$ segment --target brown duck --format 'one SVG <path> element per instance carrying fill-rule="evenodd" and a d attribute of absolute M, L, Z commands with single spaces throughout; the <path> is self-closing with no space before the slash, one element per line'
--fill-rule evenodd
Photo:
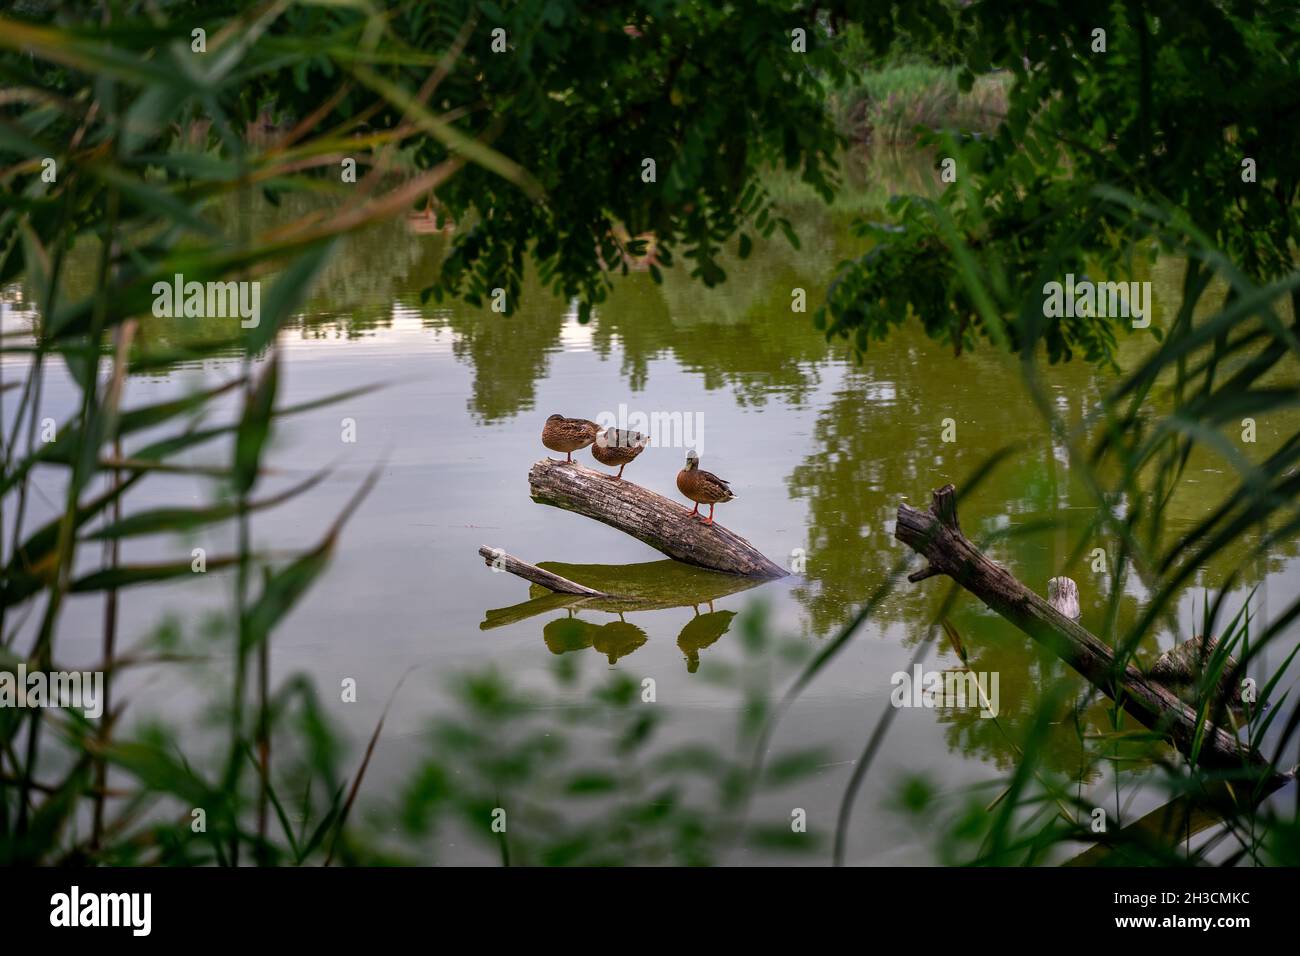
<path fill-rule="evenodd" d="M 638 432 L 612 428 L 608 428 L 601 431 L 592 445 L 592 454 L 597 461 L 608 466 L 619 466 L 619 471 L 614 477 L 619 480 L 627 463 L 631 463 L 644 449 L 648 443 L 648 437 Z"/>
<path fill-rule="evenodd" d="M 1207 639 L 1199 635 L 1179 644 L 1162 655 L 1146 672 L 1146 676 L 1170 690 L 1185 700 L 1196 701 L 1196 689 L 1202 682 L 1204 673 L 1219 653 L 1219 643 L 1213 636 Z M 1229 706 L 1236 709 L 1243 708 L 1242 687 L 1232 679 L 1238 668 L 1238 662 L 1230 655 L 1225 655 L 1214 692 L 1214 698 L 1225 698 Z"/>
<path fill-rule="evenodd" d="M 731 490 L 728 482 L 709 472 L 699 469 L 699 456 L 693 449 L 688 454 L 685 468 L 677 474 L 677 487 L 684 496 L 696 503 L 691 515 L 698 515 L 699 504 L 708 504 L 711 510 L 705 524 L 713 525 L 713 509 L 716 504 L 732 500 L 737 497 Z"/>
<path fill-rule="evenodd" d="M 594 442 L 600 429 L 596 423 L 588 420 L 566 418 L 558 414 L 553 414 L 547 419 L 542 432 L 542 442 L 547 449 L 566 453 L 566 460 L 572 463 L 572 452 L 586 447 Z"/>

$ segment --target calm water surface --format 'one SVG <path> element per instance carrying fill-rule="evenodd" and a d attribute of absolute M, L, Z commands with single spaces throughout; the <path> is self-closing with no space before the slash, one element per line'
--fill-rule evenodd
<path fill-rule="evenodd" d="M 589 325 L 531 282 L 515 315 L 420 303 L 419 290 L 432 281 L 446 240 L 394 222 L 350 243 L 314 290 L 303 317 L 282 335 L 284 404 L 376 383 L 377 391 L 295 417 L 278 430 L 267 491 L 284 488 L 322 466 L 335 469 L 326 481 L 292 503 L 256 515 L 257 545 L 279 552 L 315 542 L 372 467 L 383 466 L 379 485 L 350 521 L 332 567 L 276 634 L 272 661 L 276 679 L 305 672 L 359 749 L 399 683 L 362 796 L 391 802 L 422 754 L 429 715 L 447 706 L 450 677 L 492 665 L 523 684 L 549 688 L 557 656 L 575 658 L 587 685 L 612 668 L 656 682 L 658 702 L 673 712 L 662 743 L 731 740 L 737 697 L 709 672 L 742 661 L 737 614 L 761 601 L 774 629 L 814 649 L 834 635 L 904 553 L 891 534 L 899 502 L 925 503 L 932 488 L 963 480 L 997 449 L 1023 438 L 1029 449 L 1008 457 L 961 511 L 968 533 L 1065 515 L 1083 525 L 1091 513 L 1012 367 L 985 348 L 957 359 L 909 324 L 858 364 L 790 309 L 792 288 L 805 288 L 814 307 L 840 259 L 859 252 L 842 215 L 803 205 L 794 211 L 803 249 L 773 243 L 732 264 L 725 285 L 711 292 L 670 271 L 661 287 L 643 272 L 623 278 Z M 544 454 L 537 433 L 551 412 L 591 418 L 622 406 L 630 412 L 680 412 L 701 424 L 702 466 L 731 480 L 740 498 L 718 509 L 718 519 L 782 565 L 803 571 L 750 589 L 634 567 L 662 557 L 641 543 L 596 522 L 530 501 L 527 469 Z M 1015 759 L 1010 739 L 1023 727 L 1043 678 L 1060 672 L 1019 633 L 963 595 L 951 619 L 966 637 L 975 670 L 999 672 L 1001 728 L 969 711 L 900 710 L 857 803 L 849 859 L 861 863 L 923 863 L 934 859 L 931 837 L 884 808 L 906 774 L 925 774 L 946 791 L 988 780 Z M 832 755 L 812 779 L 762 799 L 760 813 L 779 821 L 801 806 L 815 827 L 828 831 L 853 762 L 889 701 L 891 674 L 905 669 L 937 610 L 946 585 L 934 580 L 901 587 L 788 712 L 776 733 L 775 749 L 824 744 Z M 488 570 L 475 553 L 481 544 L 503 548 L 528 561 L 614 566 L 595 573 L 639 579 L 678 605 L 618 614 L 531 604 L 526 582 Z M 151 716 L 187 727 L 200 743 L 207 709 L 225 691 L 220 667 L 179 677 L 172 668 L 135 672 L 126 686 L 135 721 Z M 140 639 L 169 618 L 198 631 L 207 613 L 229 608 L 231 580 L 211 573 L 206 580 L 131 592 L 123 608 L 123 644 Z M 1052 574 L 1069 573 L 1081 583 L 1085 624 L 1101 633 L 1105 583 L 1084 564 L 1064 567 L 1077 537 L 1063 531 L 1004 541 L 995 554 L 1040 593 Z M 233 357 L 130 380 L 126 402 L 136 406 L 233 378 L 241 368 Z M 1296 590 L 1300 566 L 1290 551 L 1245 570 L 1261 626 Z M 1077 361 L 1046 374 L 1052 400 L 1068 420 L 1077 420 L 1108 384 L 1106 375 Z M 1200 517 L 1206 496 L 1234 483 L 1229 465 L 1207 456 L 1194 458 L 1173 510 L 1175 532 Z M 218 554 L 234 546 L 230 536 L 207 533 L 130 541 L 124 561 L 187 560 L 193 546 Z M 100 602 L 77 598 L 65 619 L 60 645 L 70 664 L 98 659 Z M 624 476 L 673 499 L 683 447 L 650 447 Z M 131 497 L 128 508 L 211 501 L 210 486 L 176 477 Z M 495 862 L 494 849 L 448 835 L 416 855 L 440 862 Z M 1179 608 L 1183 639 L 1192 634 L 1193 606 L 1246 551 L 1245 541 L 1218 567 L 1206 568 Z M 1047 766 L 1068 772 L 1078 750 L 1073 727 L 1060 726 L 1048 751 Z M 71 409 L 74 392 L 57 369 L 47 383 L 44 408 L 58 419 Z M 195 333 L 195 328 L 147 321 L 141 336 L 159 344 Z M 1266 455 L 1295 422 L 1268 422 L 1252 455 Z M 49 483 L 33 503 L 31 522 L 47 516 L 58 491 Z M 956 657 L 945 644 L 927 651 L 927 668 L 952 667 Z M 358 703 L 342 704 L 333 690 L 348 676 L 358 681 Z M 194 452 L 190 461 L 221 463 L 228 451 L 217 445 Z M 1157 319 L 1176 305 L 1158 295 L 1177 280 L 1157 274 Z M 1133 820 L 1156 799 L 1139 792 L 1124 813 Z M 1125 620 L 1139 609 L 1145 591 L 1134 581 Z M 1142 652 L 1149 659 L 1174 640 L 1168 630 Z M 957 441 L 940 441 L 944 418 L 956 420 Z M 1136 338 L 1123 346 L 1128 362 L 1150 345 Z M 6 327 L 24 322 L 21 306 L 8 305 Z M 346 418 L 355 422 L 356 442 L 342 441 Z M 1107 780 L 1083 782 L 1113 800 Z"/>

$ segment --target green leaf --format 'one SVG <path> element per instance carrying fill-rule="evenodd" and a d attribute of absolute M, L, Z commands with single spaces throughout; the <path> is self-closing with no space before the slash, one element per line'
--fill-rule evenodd
<path fill-rule="evenodd" d="M 258 353 L 271 342 L 285 321 L 297 310 L 308 294 L 315 281 L 337 247 L 338 239 L 311 248 L 295 259 L 278 277 L 261 304 L 259 324 L 248 332 L 247 348 L 252 353 Z"/>
<path fill-rule="evenodd" d="M 169 532 L 185 532 L 201 526 L 227 520 L 238 515 L 242 511 L 238 502 L 224 502 L 213 506 L 198 508 L 157 508 L 127 516 L 86 536 L 86 540 L 106 540 Z M 297 496 L 319 483 L 329 472 L 323 471 L 279 494 L 259 501 L 245 503 L 243 510 L 250 513 L 276 506 Z"/>
<path fill-rule="evenodd" d="M 155 583 L 197 573 L 192 566 L 192 561 L 186 561 L 136 565 L 122 565 L 91 573 L 74 581 L 70 590 L 79 593 L 119 589 L 140 584 Z M 206 567 L 208 571 L 235 566 L 240 562 L 237 556 L 206 557 Z"/>
<path fill-rule="evenodd" d="M 272 356 L 247 399 L 236 436 L 233 470 L 235 490 L 242 495 L 251 489 L 258 477 L 262 452 L 270 433 L 270 428 L 278 382 L 278 354 Z"/>

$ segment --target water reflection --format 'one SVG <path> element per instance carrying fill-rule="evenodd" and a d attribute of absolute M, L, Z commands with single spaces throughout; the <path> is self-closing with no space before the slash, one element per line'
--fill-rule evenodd
<path fill-rule="evenodd" d="M 566 614 L 548 621 L 542 628 L 542 640 L 550 652 L 557 655 L 592 648 L 604 655 L 612 665 L 649 641 L 647 631 L 627 621 L 624 615 L 691 607 L 695 615 L 677 635 L 677 645 L 685 656 L 689 673 L 698 670 L 700 652 L 717 642 L 727 632 L 735 612 L 714 610 L 714 601 L 749 590 L 767 582 L 688 566 L 669 560 L 623 565 L 589 565 L 542 562 L 539 567 L 606 593 L 618 593 L 619 598 L 598 598 L 553 593 L 533 584 L 530 588 L 530 601 L 486 611 L 480 630 L 499 628 L 563 608 Z M 588 610 L 616 615 L 617 619 L 600 625 L 576 616 Z"/>
<path fill-rule="evenodd" d="M 414 316 L 432 335 L 443 335 L 470 384 L 456 393 L 475 429 L 468 436 L 457 407 L 399 419 L 389 406 L 375 412 L 410 426 L 429 448 L 455 448 L 454 468 L 432 453 L 410 467 L 416 491 L 395 492 L 384 537 L 411 532 L 413 515 L 437 531 L 402 539 L 413 550 L 440 536 L 449 542 L 440 568 L 453 568 L 463 519 L 425 497 L 435 468 L 451 503 L 478 516 L 521 500 L 515 463 L 480 454 L 537 404 L 559 353 L 588 351 L 603 361 L 580 367 L 615 403 L 666 380 L 670 412 L 714 397 L 710 433 L 730 432 L 762 467 L 752 481 L 776 485 L 781 513 L 769 521 L 783 550 L 802 547 L 807 559 L 784 619 L 815 641 L 841 628 L 904 552 L 891 534 L 899 500 L 919 501 L 946 481 L 961 482 L 998 449 L 1015 440 L 1024 443 L 963 506 L 962 520 L 972 537 L 1055 518 L 1053 530 L 1000 538 L 990 549 L 994 557 L 1041 594 L 1050 576 L 1068 573 L 1080 583 L 1084 625 L 1105 638 L 1106 576 L 1066 563 L 1094 514 L 1061 449 L 1032 410 L 1017 369 L 983 347 L 958 359 L 907 323 L 855 364 L 813 328 L 809 313 L 792 312 L 793 292 L 802 288 L 812 310 L 841 260 L 862 254 L 847 212 L 793 200 L 786 211 L 804 243 L 794 251 L 781 240 L 756 243 L 749 259 L 727 258 L 728 281 L 706 292 L 680 268 L 666 271 L 661 285 L 642 272 L 622 277 L 586 327 L 576 325 L 571 304 L 549 296 L 532 269 L 524 276 L 523 297 L 505 316 L 459 303 L 424 302 L 420 293 L 434 283 L 451 237 L 445 234 L 412 234 L 400 218 L 346 240 L 284 336 L 288 343 L 334 338 L 363 340 L 393 328 L 396 315 Z M 596 651 L 613 665 L 644 648 L 674 640 L 691 675 L 709 655 L 724 655 L 735 612 L 713 603 L 756 586 L 752 581 L 657 560 L 641 564 L 543 564 L 550 571 L 631 600 L 591 600 L 533 590 L 528 601 L 484 611 L 499 585 L 458 594 L 449 571 L 437 598 L 451 631 L 520 627 L 542 655 Z M 965 636 L 972 669 L 1002 675 L 999 720 L 980 719 L 977 709 L 935 711 L 948 749 L 1009 768 L 1042 688 L 1064 670 L 1012 627 L 964 598 L 951 619 Z M 915 645 L 935 618 L 944 584 L 901 585 L 858 639 Z M 1168 536 L 1185 532 L 1237 479 L 1216 457 L 1197 451 L 1169 508 Z M 1047 373 L 1051 402 L 1070 424 L 1079 422 L 1110 385 L 1110 376 L 1077 360 Z M 229 336 L 225 320 L 195 319 L 180 323 L 145 316 L 139 338 L 152 347 Z M 1063 711 L 1045 740 L 1044 767 L 1073 774 L 1079 757 L 1074 717 Z M 1218 587 L 1255 543 L 1243 537 L 1201 570 L 1188 588 Z M 1263 458 L 1300 427 L 1300 412 L 1276 412 L 1264 423 L 1250 457 Z M 253 232 L 310 210 L 306 197 L 285 197 L 279 209 L 255 202 L 244 213 Z M 95 250 L 78 247 L 65 274 L 71 298 L 89 296 Z M 1297 553 L 1293 542 L 1242 568 L 1244 584 L 1257 583 Z M 1162 262 L 1151 276 L 1162 309 L 1178 300 L 1178 270 Z M 1143 602 L 1142 588 L 1121 595 L 1118 628 L 1132 623 Z M 1086 733 L 1109 731 L 1105 709 L 1096 704 L 1079 718 Z M 1120 363 L 1130 367 L 1151 341 L 1125 339 Z M 365 353 L 358 350 L 356 378 L 373 378 Z M 664 610 L 689 607 L 694 611 L 684 626 Z M 1088 544 L 1114 555 L 1114 542 L 1099 536 Z M 1149 663 L 1161 650 L 1153 644 L 1139 649 L 1139 659 Z M 943 419 L 953 419 L 956 440 L 943 441 Z M 889 675 L 853 675 L 857 687 Z M 957 663 L 951 652 L 941 651 L 942 667 Z M 326 602 L 321 627 L 331 626 Z"/>
<path fill-rule="evenodd" d="M 620 658 L 627 656 L 646 643 L 649 638 L 643 629 L 624 620 L 620 613 L 617 620 L 600 625 L 575 617 L 571 610 L 569 616 L 558 618 L 547 623 L 543 629 L 543 639 L 548 649 L 555 655 L 592 648 L 607 658 L 609 664 L 614 666 Z"/>
<path fill-rule="evenodd" d="M 737 411 L 814 407 L 810 438 L 787 434 L 784 423 L 762 420 L 787 447 L 800 449 L 783 466 L 787 494 L 804 509 L 799 533 L 807 564 L 793 593 L 806 635 L 822 639 L 844 625 L 903 552 L 891 533 L 898 502 L 922 499 L 944 482 L 962 482 L 999 449 L 1015 441 L 1021 445 L 963 505 L 963 520 L 972 537 L 1055 520 L 1052 530 L 1002 536 L 988 548 L 993 557 L 1041 594 L 1051 576 L 1068 573 L 1079 581 L 1085 625 L 1105 638 L 1108 576 L 1068 561 L 1095 516 L 1088 494 L 1067 466 L 1068 457 L 1034 410 L 1017 366 L 984 347 L 958 358 L 907 324 L 855 364 L 814 329 L 807 313 L 792 312 L 792 292 L 804 289 L 813 308 L 840 260 L 862 254 L 847 213 L 796 201 L 787 212 L 804 242 L 796 251 L 779 241 L 756 243 L 751 258 L 724 260 L 729 281 L 706 293 L 680 269 L 667 270 L 660 285 L 644 272 L 621 277 L 585 329 L 576 325 L 571 304 L 551 298 L 531 269 L 524 277 L 523 299 L 505 316 L 459 303 L 422 309 L 418 292 L 434 282 L 448 239 L 442 235 L 411 237 L 400 222 L 379 227 L 377 239 L 355 240 L 319 285 L 299 334 L 310 336 L 339 323 L 350 336 L 387 324 L 394 301 L 422 311 L 426 325 L 451 332 L 453 355 L 473 373 L 465 408 L 478 425 L 502 424 L 534 408 L 556 352 L 588 350 L 617 365 L 618 377 L 631 394 L 650 390 L 657 365 L 693 376 L 706 392 L 729 391 Z M 542 565 L 572 580 L 633 597 L 633 602 L 603 602 L 533 591 L 529 602 L 486 611 L 480 629 L 504 627 L 545 615 L 541 641 L 553 655 L 595 650 L 613 665 L 652 641 L 670 639 L 672 629 L 655 610 L 691 606 L 695 613 L 675 638 L 690 674 L 728 632 L 735 612 L 714 609 L 712 602 L 753 584 L 661 561 L 640 565 Z M 999 720 L 981 719 L 978 708 L 935 711 L 948 750 L 1007 768 L 1014 764 L 1047 681 L 1078 679 L 1003 620 L 963 599 L 951 619 L 967 637 L 971 669 L 1002 675 Z M 1236 482 L 1233 473 L 1204 451 L 1197 451 L 1168 510 L 1167 540 L 1185 531 Z M 1100 701 L 1076 717 L 1067 706 L 1051 723 L 1039 754 L 1045 770 L 1076 776 L 1080 767 L 1079 734 L 1109 734 L 1111 718 Z M 920 640 L 940 607 L 942 585 L 901 585 L 880 608 L 870 634 L 897 633 L 908 648 Z M 1113 375 L 1076 360 L 1045 374 L 1049 402 L 1068 425 L 1076 426 L 1112 385 Z M 1188 588 L 1215 588 L 1241 563 L 1254 542 L 1243 537 L 1201 570 Z M 1179 296 L 1177 263 L 1159 263 L 1152 272 L 1156 300 L 1171 309 Z M 1252 454 L 1270 455 L 1276 438 L 1300 429 L 1300 413 L 1279 414 Z M 1245 583 L 1254 584 L 1296 553 L 1294 543 L 1242 570 Z M 1127 628 L 1141 611 L 1141 578 L 1119 599 L 1118 629 Z M 1151 342 L 1134 336 L 1121 344 L 1121 364 L 1131 368 Z M 1151 663 L 1162 648 L 1153 641 L 1138 650 L 1139 663 Z M 1097 546 L 1114 556 L 1114 542 L 1097 535 L 1083 553 Z M 588 611 L 618 616 L 603 624 L 585 619 Z M 944 441 L 944 419 L 955 425 L 954 441 Z M 944 651 L 942 665 L 956 665 L 956 656 Z"/>
<path fill-rule="evenodd" d="M 616 620 L 601 625 L 579 618 L 571 608 L 566 615 L 549 621 L 543 628 L 543 640 L 548 650 L 557 655 L 591 648 L 605 656 L 611 665 L 635 651 L 650 639 L 645 630 L 627 621 L 621 612 Z M 696 673 L 700 664 L 700 652 L 716 643 L 729 630 L 736 611 L 712 611 L 700 613 L 697 607 L 695 615 L 679 633 L 676 644 L 684 654 L 688 673 Z"/>
<path fill-rule="evenodd" d="M 711 646 L 728 632 L 736 612 L 730 611 L 715 611 L 710 601 L 708 613 L 701 614 L 697 608 L 695 615 L 679 634 L 677 644 L 686 657 L 688 673 L 694 673 L 699 669 L 701 651 Z"/>

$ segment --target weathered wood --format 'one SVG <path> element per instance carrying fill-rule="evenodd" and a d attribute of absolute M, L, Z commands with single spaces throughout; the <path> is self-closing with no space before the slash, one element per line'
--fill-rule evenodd
<path fill-rule="evenodd" d="M 683 506 L 625 479 L 619 480 L 573 463 L 544 459 L 532 465 L 529 475 L 531 494 L 535 501 L 575 512 L 602 522 L 634 537 L 676 560 L 712 570 L 759 578 L 778 578 L 786 575 L 786 571 L 760 553 L 747 540 L 717 524 L 707 525 Z"/>
<path fill-rule="evenodd" d="M 487 566 L 514 574 L 553 592 L 594 597 L 609 597 L 602 592 L 589 588 L 512 556 L 500 549 L 481 546 L 477 551 L 484 559 Z"/>
<path fill-rule="evenodd" d="M 1062 576 L 1049 579 L 1048 584 L 1048 603 L 1056 610 L 1064 616 L 1072 620 L 1078 620 L 1081 616 L 1081 611 L 1077 584 L 1071 578 Z"/>
<path fill-rule="evenodd" d="M 1047 647 L 1099 689 L 1120 703 L 1124 710 L 1148 728 L 1167 736 L 1179 751 L 1191 758 L 1197 726 L 1196 711 L 1131 665 L 1118 672 L 1112 650 L 1074 620 L 1070 620 L 975 547 L 962 532 L 957 520 L 955 487 L 948 485 L 934 492 L 930 510 L 922 511 L 903 503 L 898 510 L 894 536 L 930 561 L 927 567 L 908 576 L 913 583 L 942 573 L 952 578 L 998 614 Z M 1219 726 L 1208 726 L 1200 743 L 1198 764 L 1212 769 L 1268 769 L 1263 756 Z"/>

